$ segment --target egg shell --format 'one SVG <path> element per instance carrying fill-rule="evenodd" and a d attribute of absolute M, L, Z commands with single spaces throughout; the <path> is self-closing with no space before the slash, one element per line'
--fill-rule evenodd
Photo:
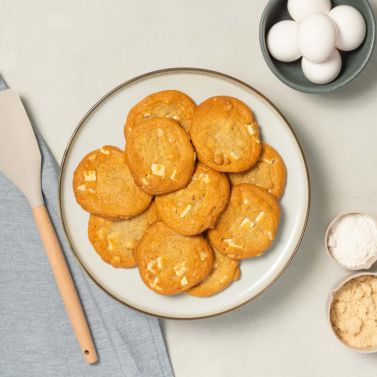
<path fill-rule="evenodd" d="M 304 58 L 303 58 L 301 63 L 304 74 L 307 79 L 312 82 L 316 84 L 321 84 L 321 85 L 329 83 L 335 80 L 338 76 L 341 70 L 342 64 L 342 60 L 339 52 L 335 49 L 329 59 L 324 62 L 320 63 L 313 63 Z"/>
<path fill-rule="evenodd" d="M 296 21 L 302 21 L 306 17 L 312 14 L 317 13 L 323 13 L 327 14 L 331 8 L 331 0 L 289 0 L 287 5 L 290 16 Z"/>
<path fill-rule="evenodd" d="M 316 13 L 307 17 L 299 24 L 298 33 L 298 42 L 300 51 L 304 58 L 314 63 L 321 63 L 328 59 L 334 50 L 336 43 L 336 27 L 330 18 L 326 15 L 320 13 Z"/>
<path fill-rule="evenodd" d="M 359 47 L 363 42 L 365 38 L 366 34 L 366 23 L 364 18 L 362 14 L 356 9 L 350 6 L 345 5 L 341 5 L 334 8 L 330 11 L 329 16 L 333 21 L 337 28 L 337 32 L 336 47 L 344 51 L 351 51 Z"/>
<path fill-rule="evenodd" d="M 285 62 L 291 62 L 296 60 L 301 57 L 301 54 L 298 47 L 298 26 L 296 22 L 289 20 L 284 20 L 274 25 L 270 30 L 267 36 L 267 46 L 270 53 L 274 58 L 280 61 Z"/>

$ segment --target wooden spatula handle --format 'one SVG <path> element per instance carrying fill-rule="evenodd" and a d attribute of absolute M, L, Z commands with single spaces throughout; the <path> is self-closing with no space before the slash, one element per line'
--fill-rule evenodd
<path fill-rule="evenodd" d="M 47 210 L 45 206 L 41 205 L 32 209 L 36 225 L 43 243 L 59 290 L 63 299 L 68 316 L 70 320 L 86 361 L 91 364 L 96 362 L 98 358 L 95 347 L 82 307 L 73 281 L 63 253 Z"/>

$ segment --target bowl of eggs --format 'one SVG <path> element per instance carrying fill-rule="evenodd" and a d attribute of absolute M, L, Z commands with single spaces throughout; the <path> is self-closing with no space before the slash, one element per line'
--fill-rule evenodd
<path fill-rule="evenodd" d="M 260 42 L 263 55 L 268 65 L 272 71 L 282 82 L 296 90 L 308 93 L 326 93 L 341 87 L 353 80 L 364 68 L 372 55 L 375 39 L 375 22 L 373 12 L 368 0 L 270 0 L 263 13 L 260 25 Z"/>

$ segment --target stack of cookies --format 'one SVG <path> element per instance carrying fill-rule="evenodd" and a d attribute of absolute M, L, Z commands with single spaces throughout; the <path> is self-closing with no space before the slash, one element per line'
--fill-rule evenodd
<path fill-rule="evenodd" d="M 171 295 L 183 292 L 195 296 L 210 296 L 224 289 L 240 276 L 239 260 L 260 256 L 270 247 L 275 237 L 280 219 L 279 199 L 283 194 L 286 178 L 285 164 L 277 151 L 260 140 L 260 129 L 250 108 L 238 99 L 225 96 L 212 97 L 197 106 L 190 97 L 180 91 L 168 90 L 150 95 L 134 106 L 128 114 L 124 130 L 127 142 L 125 151 L 113 146 L 105 146 L 86 155 L 75 170 L 73 184 L 76 200 L 90 215 L 88 228 L 89 240 L 103 260 L 115 267 L 126 268 L 137 266 L 145 286 L 160 294 Z"/>

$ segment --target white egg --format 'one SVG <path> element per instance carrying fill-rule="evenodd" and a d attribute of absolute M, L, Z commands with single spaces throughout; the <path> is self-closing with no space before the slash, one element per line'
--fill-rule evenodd
<path fill-rule="evenodd" d="M 332 19 L 336 26 L 338 31 L 337 36 L 336 47 L 344 51 L 349 51 L 353 50 L 357 48 L 361 45 L 365 38 L 366 32 L 366 24 L 364 18 L 360 12 L 354 8 L 350 6 L 345 5 L 341 5 L 334 8 L 330 11 L 329 16 Z"/>
<path fill-rule="evenodd" d="M 301 53 L 306 59 L 314 63 L 321 63 L 329 58 L 336 45 L 336 29 L 331 19 L 326 15 L 320 13 L 316 13 L 307 17 L 299 24 L 298 33 L 298 42 Z"/>
<path fill-rule="evenodd" d="M 287 20 L 276 23 L 270 30 L 267 36 L 267 46 L 270 53 L 274 58 L 280 61 L 285 62 L 291 62 L 296 60 L 301 57 L 301 54 L 298 47 L 298 26 L 296 22 L 290 20 Z"/>
<path fill-rule="evenodd" d="M 327 14 L 331 8 L 331 0 L 288 0 L 288 5 L 287 3 L 289 13 L 294 20 L 299 21 L 303 20 L 306 17 L 314 13 L 323 13 Z"/>
<path fill-rule="evenodd" d="M 324 62 L 317 64 L 318 63 L 313 63 L 303 57 L 302 62 L 302 67 L 304 74 L 308 80 L 316 84 L 326 84 L 331 82 L 335 80 L 338 76 L 340 72 L 342 65 L 342 60 L 338 50 L 335 49 L 329 59 Z"/>

